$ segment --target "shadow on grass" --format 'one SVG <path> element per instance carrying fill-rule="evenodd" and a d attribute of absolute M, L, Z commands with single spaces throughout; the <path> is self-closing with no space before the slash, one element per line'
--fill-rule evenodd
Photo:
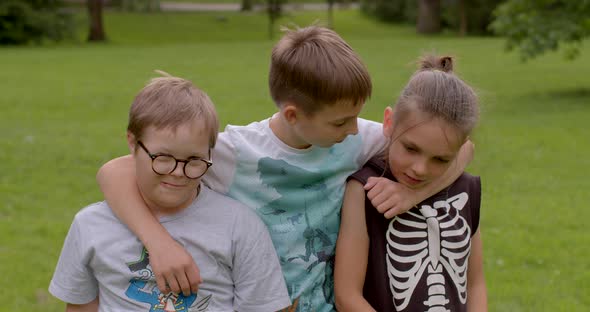
<path fill-rule="evenodd" d="M 580 87 L 568 89 L 558 90 L 551 90 L 545 93 L 548 97 L 553 98 L 559 99 L 580 100 L 590 100 L 590 86 L 586 87 Z M 590 105 L 590 102 L 586 102 L 587 105 Z"/>
<path fill-rule="evenodd" d="M 590 86 L 586 87 L 579 87 L 559 89 L 551 89 L 539 90 L 524 94 L 520 98 L 519 107 L 520 105 L 519 111 L 528 113 L 532 112 L 537 113 L 551 113 L 576 110 L 586 111 L 590 110 Z"/>

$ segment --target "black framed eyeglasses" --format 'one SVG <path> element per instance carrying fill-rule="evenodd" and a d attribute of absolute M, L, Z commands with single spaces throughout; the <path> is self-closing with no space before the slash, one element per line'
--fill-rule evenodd
<path fill-rule="evenodd" d="M 190 179 L 196 179 L 202 177 L 213 163 L 209 160 L 200 158 L 178 159 L 171 155 L 165 154 L 154 154 L 150 153 L 143 143 L 138 140 L 137 143 L 148 155 L 152 161 L 152 169 L 156 174 L 161 175 L 171 174 L 177 167 L 179 162 L 184 163 L 183 168 L 183 172 L 186 177 Z M 209 157 L 210 155 L 210 149 L 209 151 Z"/>

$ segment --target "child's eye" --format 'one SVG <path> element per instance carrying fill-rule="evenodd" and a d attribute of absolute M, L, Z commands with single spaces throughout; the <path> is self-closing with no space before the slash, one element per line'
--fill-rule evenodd
<path fill-rule="evenodd" d="M 435 160 L 440 163 L 448 163 L 450 160 L 438 157 L 436 157 Z"/>
<path fill-rule="evenodd" d="M 341 127 L 345 125 L 347 123 L 345 122 L 340 122 L 342 123 L 338 123 L 332 124 L 336 127 Z"/>
<path fill-rule="evenodd" d="M 414 148 L 410 146 L 406 146 L 405 149 L 409 152 L 414 153 L 418 151 Z"/>

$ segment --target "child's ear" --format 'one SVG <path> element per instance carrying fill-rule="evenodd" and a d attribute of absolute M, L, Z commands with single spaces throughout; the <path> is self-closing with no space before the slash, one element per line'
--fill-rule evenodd
<path fill-rule="evenodd" d="M 388 106 L 385 110 L 384 112 L 383 127 L 383 135 L 388 138 L 392 137 L 393 131 L 393 118 L 394 112 L 392 108 Z"/>
<path fill-rule="evenodd" d="M 136 141 L 135 134 L 134 136 L 131 132 L 127 131 L 127 139 L 128 147 L 130 151 L 130 154 L 133 155 L 135 151 L 136 145 Z"/>
<path fill-rule="evenodd" d="M 290 124 L 293 125 L 296 123 L 299 112 L 300 113 L 295 105 L 288 103 L 286 104 L 285 104 L 281 110 L 281 114 L 282 114 L 284 119 Z"/>

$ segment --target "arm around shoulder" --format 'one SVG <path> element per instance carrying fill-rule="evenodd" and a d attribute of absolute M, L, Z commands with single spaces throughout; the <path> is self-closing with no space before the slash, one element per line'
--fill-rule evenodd
<path fill-rule="evenodd" d="M 150 255 L 150 263 L 156 278 L 158 288 L 163 292 L 167 291 L 167 283 L 173 292 L 183 291 L 187 297 L 192 292 L 196 292 L 201 281 L 200 273 L 191 255 L 175 241 L 150 211 L 140 194 L 137 185 L 134 160 L 132 156 L 128 155 L 111 160 L 102 166 L 97 175 L 97 180 L 108 204 L 118 218 L 131 229 L 134 234 L 142 241 Z"/>
<path fill-rule="evenodd" d="M 375 311 L 363 297 L 363 289 L 368 259 L 369 241 L 365 220 L 365 191 L 362 184 L 355 180 L 350 180 L 347 184 L 345 192 L 341 216 L 341 224 L 337 242 L 334 278 L 335 280 L 335 300 L 338 311 Z"/>

